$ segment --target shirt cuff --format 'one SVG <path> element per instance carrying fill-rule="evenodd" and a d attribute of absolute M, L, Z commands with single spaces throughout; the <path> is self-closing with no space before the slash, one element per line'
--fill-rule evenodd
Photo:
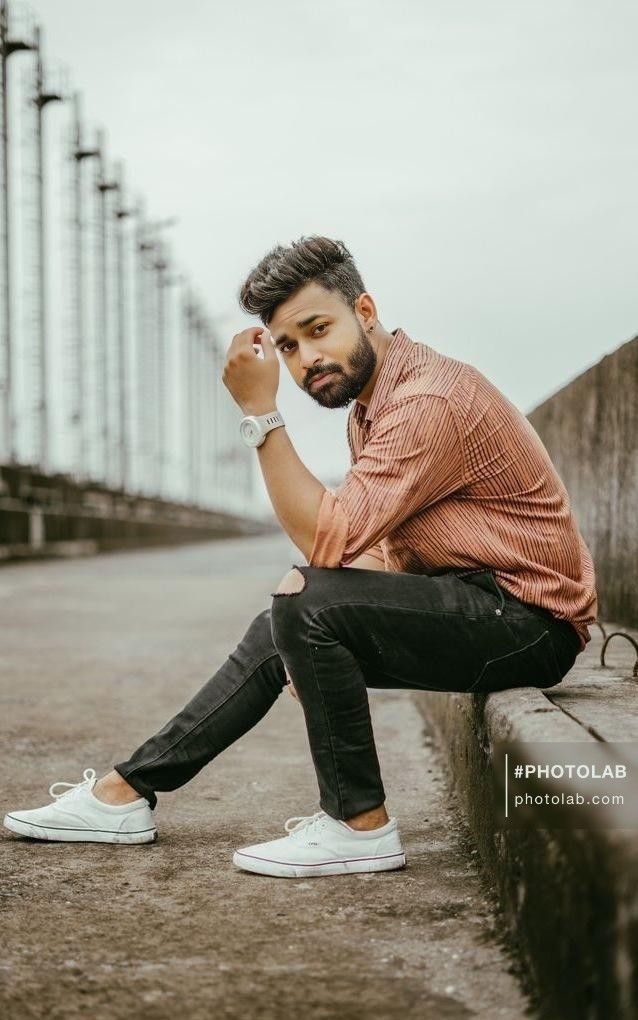
<path fill-rule="evenodd" d="M 326 488 L 320 504 L 313 546 L 308 561 L 310 566 L 335 568 L 341 566 L 341 560 L 348 537 L 348 518 L 340 502 L 332 490 Z"/>

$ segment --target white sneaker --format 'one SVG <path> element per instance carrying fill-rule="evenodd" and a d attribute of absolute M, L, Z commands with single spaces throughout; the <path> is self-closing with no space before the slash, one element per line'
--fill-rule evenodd
<path fill-rule="evenodd" d="M 285 828 L 289 835 L 272 841 L 241 848 L 234 853 L 233 863 L 244 870 L 277 877 L 306 877 L 392 870 L 404 867 L 406 862 L 400 839 L 396 818 L 391 818 L 383 827 L 368 831 L 356 831 L 344 822 L 320 811 L 310 816 L 294 817 L 286 821 Z"/>
<path fill-rule="evenodd" d="M 109 805 L 97 799 L 91 791 L 97 780 L 95 770 L 86 768 L 83 781 L 76 784 L 62 782 L 54 783 L 49 790 L 49 795 L 55 798 L 53 803 L 38 809 L 9 812 L 4 819 L 4 826 L 11 831 L 34 839 L 54 841 L 93 842 L 127 844 L 149 843 L 157 839 L 157 831 L 149 803 L 144 797 L 124 805 Z M 68 787 L 64 793 L 55 793 L 55 787 Z"/>

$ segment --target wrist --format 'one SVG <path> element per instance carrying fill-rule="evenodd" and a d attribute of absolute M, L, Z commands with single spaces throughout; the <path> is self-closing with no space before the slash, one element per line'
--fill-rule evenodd
<path fill-rule="evenodd" d="M 244 416 L 259 416 L 270 413 L 277 410 L 276 398 L 274 398 L 270 401 L 257 402 L 253 404 L 240 406 Z"/>

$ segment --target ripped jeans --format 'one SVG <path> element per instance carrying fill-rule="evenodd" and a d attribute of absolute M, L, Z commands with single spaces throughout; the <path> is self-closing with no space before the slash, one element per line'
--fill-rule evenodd
<path fill-rule="evenodd" d="M 333 569 L 301 565 L 304 587 L 296 593 L 272 593 L 272 606 L 258 614 L 228 658 L 185 707 L 157 733 L 139 747 L 127 761 L 114 766 L 121 776 L 154 807 L 157 791 L 173 790 L 185 784 L 216 756 L 254 726 L 269 711 L 286 684 L 287 668 L 303 710 L 319 788 L 321 809 L 342 821 L 384 804 L 385 798 L 370 716 L 367 688 L 429 690 L 478 694 L 515 687 L 547 688 L 557 684 L 572 667 L 582 643 L 571 623 L 557 619 L 546 610 L 523 603 L 498 585 L 491 570 L 427 575 L 388 572 L 345 567 Z"/>

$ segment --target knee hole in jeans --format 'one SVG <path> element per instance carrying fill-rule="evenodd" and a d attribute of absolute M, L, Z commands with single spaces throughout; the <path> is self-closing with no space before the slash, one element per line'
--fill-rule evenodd
<path fill-rule="evenodd" d="M 294 566 L 282 579 L 276 591 L 270 593 L 272 597 L 293 596 L 298 594 L 304 590 L 306 585 L 306 578 L 297 566 Z"/>

